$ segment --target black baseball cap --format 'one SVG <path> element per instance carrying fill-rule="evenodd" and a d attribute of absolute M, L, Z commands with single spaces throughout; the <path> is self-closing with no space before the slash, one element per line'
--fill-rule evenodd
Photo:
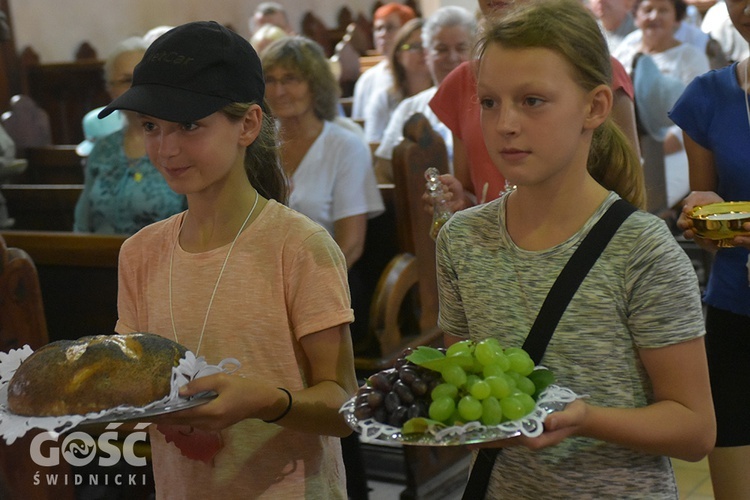
<path fill-rule="evenodd" d="M 250 43 L 242 37 L 214 21 L 199 21 L 185 24 L 174 28 L 157 38 L 148 48 L 139 64 L 135 67 L 131 88 L 104 108 L 98 115 L 101 119 L 118 109 L 130 110 L 172 122 L 192 122 L 205 117 L 234 102 L 263 104 L 265 85 L 260 59 Z"/>

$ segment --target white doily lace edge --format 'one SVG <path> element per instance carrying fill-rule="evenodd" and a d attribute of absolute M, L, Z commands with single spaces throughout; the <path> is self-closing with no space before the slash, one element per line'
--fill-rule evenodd
<path fill-rule="evenodd" d="M 550 413 L 564 409 L 569 403 L 580 397 L 570 389 L 551 384 L 539 397 L 535 408 L 531 413 L 518 420 L 505 422 L 496 426 L 486 426 L 476 420 L 461 426 L 445 427 L 418 435 L 403 435 L 400 428 L 381 423 L 371 418 L 360 421 L 354 417 L 355 396 L 342 406 L 340 410 L 351 427 L 360 434 L 360 440 L 365 443 L 431 445 L 456 445 L 476 443 L 514 437 L 522 434 L 531 437 L 539 436 L 543 431 L 543 422 Z"/>
<path fill-rule="evenodd" d="M 172 371 L 170 395 L 142 407 L 122 406 L 84 415 L 71 415 L 51 417 L 30 417 L 13 414 L 7 407 L 8 395 L 8 385 L 13 375 L 20 365 L 34 351 L 26 344 L 24 347 L 7 352 L 0 352 L 0 435 L 8 446 L 32 429 L 40 429 L 55 433 L 62 433 L 90 420 L 94 420 L 109 416 L 128 415 L 131 419 L 133 414 L 186 401 L 179 396 L 179 388 L 194 379 L 223 372 L 231 373 L 241 366 L 238 360 L 231 358 L 224 359 L 217 365 L 209 365 L 202 356 L 197 358 L 190 350 Z"/>

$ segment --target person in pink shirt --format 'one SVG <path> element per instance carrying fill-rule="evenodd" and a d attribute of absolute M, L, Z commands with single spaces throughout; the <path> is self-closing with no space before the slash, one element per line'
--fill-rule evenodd
<path fill-rule="evenodd" d="M 218 397 L 203 405 L 161 417 L 150 430 L 156 498 L 281 498 L 346 499 L 345 475 L 339 438 L 352 433 L 338 410 L 357 389 L 349 327 L 352 316 L 344 255 L 325 229 L 284 205 L 289 187 L 277 160 L 274 123 L 264 111 L 265 82 L 259 58 L 246 39 L 214 22 L 195 22 L 179 26 L 156 39 L 135 69 L 131 88 L 102 111 L 102 117 L 118 108 L 137 112 L 149 157 L 174 191 L 187 196 L 188 210 L 143 228 L 123 244 L 119 258 L 119 276 L 117 333 L 150 332 L 171 338 L 214 365 L 230 357 L 240 362 L 237 372 L 198 378 L 181 389 L 183 397 L 213 390 Z"/>

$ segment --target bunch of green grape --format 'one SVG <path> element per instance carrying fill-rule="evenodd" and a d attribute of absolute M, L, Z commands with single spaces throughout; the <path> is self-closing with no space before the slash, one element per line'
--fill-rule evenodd
<path fill-rule="evenodd" d="M 519 419 L 531 413 L 536 407 L 536 398 L 549 385 L 554 382 L 553 374 L 547 369 L 537 369 L 527 352 L 520 348 L 502 348 L 496 339 L 489 338 L 476 343 L 467 340 L 453 344 L 444 352 L 428 347 L 421 347 L 406 357 L 414 364 L 440 372 L 441 382 L 433 388 L 430 394 L 431 401 L 428 410 L 429 419 L 450 425 L 479 421 L 486 425 L 496 425 L 506 421 Z"/>
<path fill-rule="evenodd" d="M 477 420 L 486 425 L 496 425 L 506 421 L 523 418 L 535 409 L 537 396 L 555 380 L 550 370 L 536 368 L 528 354 L 521 348 L 502 348 L 496 339 L 489 338 L 476 343 L 468 340 L 455 343 L 447 349 L 423 346 L 405 350 L 396 360 L 394 368 L 375 373 L 369 377 L 365 386 L 359 389 L 355 400 L 354 415 L 358 420 L 373 419 L 381 423 L 397 427 L 426 418 L 447 425 L 458 425 Z"/>

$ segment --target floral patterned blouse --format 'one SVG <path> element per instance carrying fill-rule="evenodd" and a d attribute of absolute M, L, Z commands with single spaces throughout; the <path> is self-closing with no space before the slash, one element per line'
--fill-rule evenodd
<path fill-rule="evenodd" d="M 146 156 L 136 159 L 128 159 L 123 149 L 124 131 L 119 131 L 97 140 L 86 162 L 84 188 L 75 208 L 74 231 L 95 233 L 132 235 L 145 226 L 187 209 L 186 198 L 172 191 L 162 176 Z"/>

